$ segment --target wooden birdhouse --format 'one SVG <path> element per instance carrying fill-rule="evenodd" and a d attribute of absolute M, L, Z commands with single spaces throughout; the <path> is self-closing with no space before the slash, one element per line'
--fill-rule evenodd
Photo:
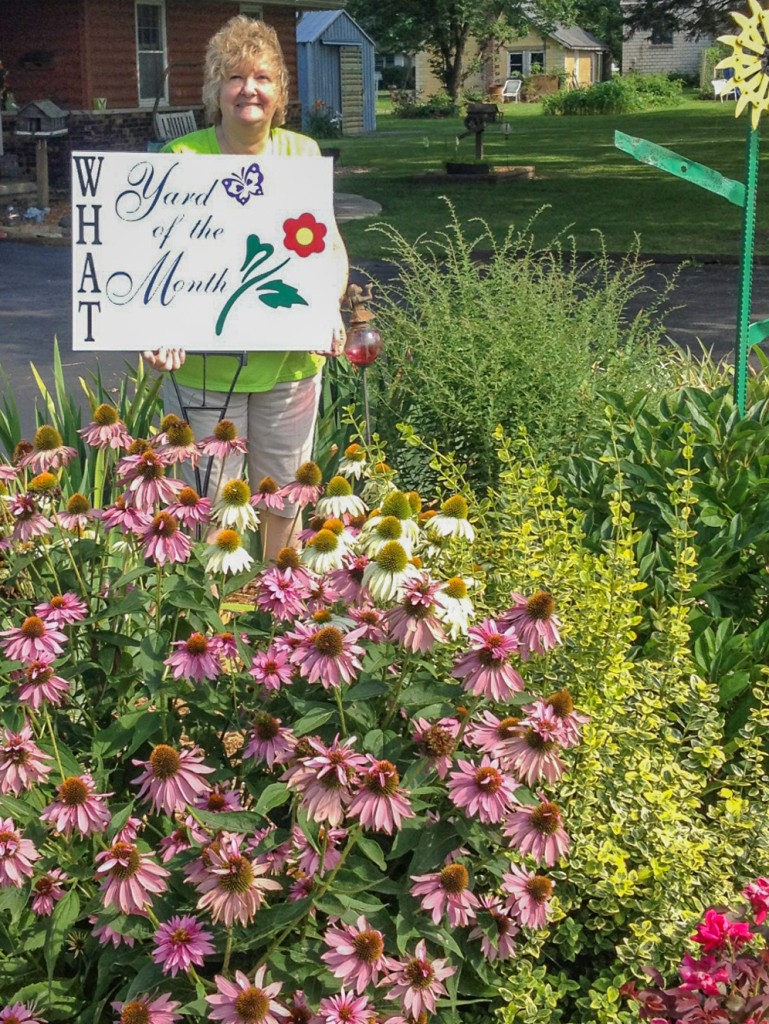
<path fill-rule="evenodd" d="M 67 134 L 66 120 L 69 112 L 50 100 L 31 101 L 19 109 L 16 115 L 16 135 L 22 137 L 47 138 L 63 136 Z"/>

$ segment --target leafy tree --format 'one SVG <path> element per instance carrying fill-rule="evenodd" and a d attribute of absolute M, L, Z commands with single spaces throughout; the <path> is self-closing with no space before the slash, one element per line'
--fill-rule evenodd
<path fill-rule="evenodd" d="M 465 75 L 467 41 L 473 36 L 483 44 L 491 40 L 506 41 L 526 33 L 530 24 L 546 30 L 557 22 L 574 23 L 575 0 L 431 0 L 349 0 L 347 10 L 376 41 L 379 49 L 386 52 L 400 51 L 411 52 L 426 48 L 433 59 L 433 67 L 451 98 L 456 99 Z"/>
<path fill-rule="evenodd" d="M 745 3 L 735 3 L 735 0 L 640 0 L 635 4 L 626 8 L 625 19 L 626 29 L 665 29 L 684 32 L 691 37 L 697 37 L 705 35 L 717 35 L 732 28 L 734 24 L 728 15 L 731 10 L 743 8 Z"/>
<path fill-rule="evenodd" d="M 620 0 L 576 0 L 575 24 L 591 32 L 599 39 L 609 47 L 609 55 L 611 60 L 619 61 L 621 57 L 623 36 L 623 13 L 621 7 Z"/>

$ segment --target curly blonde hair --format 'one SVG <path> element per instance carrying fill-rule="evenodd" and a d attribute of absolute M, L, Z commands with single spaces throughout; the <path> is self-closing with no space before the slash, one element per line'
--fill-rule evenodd
<path fill-rule="evenodd" d="M 230 19 L 209 41 L 205 58 L 202 96 L 208 122 L 215 125 L 220 124 L 222 119 L 219 103 L 220 84 L 240 68 L 266 58 L 274 65 L 278 80 L 279 94 L 272 125 L 280 126 L 285 122 L 286 108 L 288 100 L 288 74 L 279 40 L 275 30 L 261 21 L 254 20 L 244 15 L 239 15 Z"/>

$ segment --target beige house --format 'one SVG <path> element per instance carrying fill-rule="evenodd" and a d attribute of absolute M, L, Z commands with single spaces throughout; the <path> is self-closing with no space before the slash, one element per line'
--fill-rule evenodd
<path fill-rule="evenodd" d="M 528 77 L 533 71 L 562 76 L 567 88 L 588 86 L 602 79 L 606 46 L 585 29 L 558 27 L 549 34 L 532 29 L 529 34 L 506 43 L 495 43 L 482 55 L 477 40 L 470 39 L 465 54 L 464 67 L 469 70 L 462 87 L 467 92 L 487 92 L 492 86 L 512 77 Z M 441 90 L 443 84 L 430 68 L 430 54 L 422 50 L 415 58 L 415 86 L 417 94 L 424 98 Z"/>
<path fill-rule="evenodd" d="M 645 74 L 656 73 L 666 74 L 671 72 L 695 75 L 699 74 L 703 51 L 714 44 L 714 39 L 710 36 L 691 37 L 682 31 L 675 31 L 662 25 L 654 29 L 635 30 L 623 41 L 621 62 L 623 73 L 634 71 Z M 634 0 L 623 0 L 622 7 L 625 12 L 634 5 Z"/>

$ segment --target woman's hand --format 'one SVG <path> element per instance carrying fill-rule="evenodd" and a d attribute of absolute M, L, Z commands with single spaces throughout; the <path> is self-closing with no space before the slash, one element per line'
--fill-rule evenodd
<path fill-rule="evenodd" d="M 142 356 L 146 364 L 159 371 L 172 371 L 177 370 L 184 364 L 186 357 L 186 353 L 184 349 L 180 348 L 161 348 L 154 351 L 143 351 Z"/>

